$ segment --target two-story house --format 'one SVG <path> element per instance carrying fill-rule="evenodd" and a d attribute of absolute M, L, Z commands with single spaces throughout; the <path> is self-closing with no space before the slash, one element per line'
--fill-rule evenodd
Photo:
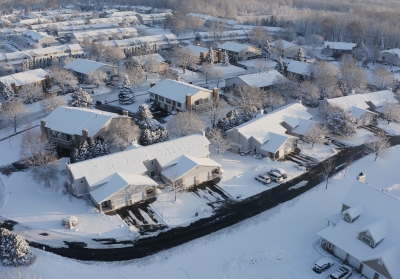
<path fill-rule="evenodd" d="M 400 259 L 400 218 L 398 212 L 400 212 L 400 200 L 362 182 L 365 181 L 365 176 L 361 173 L 355 183 L 343 199 L 340 212 L 326 217 L 328 221 L 328 227 L 318 232 L 322 242 L 322 247 L 328 252 L 336 256 L 342 260 L 347 264 L 352 266 L 360 273 L 369 279 L 391 279 L 400 278 L 400 267 L 398 263 Z"/>
<path fill-rule="evenodd" d="M 111 80 L 112 78 L 113 77 L 118 76 L 118 66 L 110 65 L 90 60 L 78 58 L 64 66 L 64 68 L 69 70 L 73 72 L 80 80 L 84 80 L 87 76 L 96 71 L 100 71 L 105 73 L 107 76 L 107 81 Z"/>
<path fill-rule="evenodd" d="M 218 48 L 227 53 L 230 58 L 230 60 L 235 61 L 252 59 L 257 58 L 260 54 L 260 49 L 257 48 L 253 46 L 245 44 L 241 44 L 234 42 L 226 42 L 218 46 Z"/>

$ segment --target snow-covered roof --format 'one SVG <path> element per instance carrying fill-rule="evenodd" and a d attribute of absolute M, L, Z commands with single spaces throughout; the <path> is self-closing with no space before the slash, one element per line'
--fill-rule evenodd
<path fill-rule="evenodd" d="M 267 134 L 269 135 L 268 136 L 267 140 L 264 144 L 261 145 L 260 149 L 271 153 L 276 153 L 280 148 L 287 140 L 295 137 L 284 134 L 278 134 L 271 132 Z"/>
<path fill-rule="evenodd" d="M 394 93 L 388 90 L 379 91 L 370 93 L 362 94 L 355 94 L 337 98 L 327 99 L 326 101 L 329 105 L 333 105 L 338 106 L 346 110 L 354 106 L 364 109 L 369 109 L 370 107 L 367 102 L 370 102 L 376 105 L 385 101 L 390 102 L 397 103 Z"/>
<path fill-rule="evenodd" d="M 94 61 L 85 59 L 78 58 L 64 66 L 64 68 L 72 71 L 87 75 L 94 71 L 95 71 L 104 66 L 112 67 L 116 67 L 115 66 L 109 65 Z"/>
<path fill-rule="evenodd" d="M 226 42 L 222 44 L 217 47 L 220 48 L 220 49 L 230 51 L 239 53 L 240 52 L 245 50 L 249 48 L 250 46 L 246 44 L 242 44 L 234 42 Z"/>
<path fill-rule="evenodd" d="M 269 140 L 269 134 L 272 133 L 283 135 L 285 135 L 286 129 L 280 124 L 284 121 L 286 122 L 290 120 L 289 117 L 296 118 L 312 119 L 312 115 L 307 112 L 307 108 L 301 104 L 297 103 L 293 103 L 285 106 L 267 114 L 260 114 L 257 118 L 253 120 L 243 124 L 237 127 L 239 133 L 248 139 L 252 137 L 262 144 Z M 235 128 L 228 130 L 231 131 Z"/>
<path fill-rule="evenodd" d="M 400 259 L 400 215 L 397 213 L 400 212 L 400 200 L 387 194 L 380 190 L 357 180 L 341 202 L 349 208 L 362 205 L 362 213 L 354 222 L 349 223 L 344 220 L 340 220 L 336 226 L 330 226 L 318 232 L 318 235 L 345 251 L 362 262 L 373 259 L 382 259 L 392 278 L 400 278 L 400 269 L 398 263 Z M 367 229 L 370 233 L 371 237 L 378 242 L 381 241 L 375 248 L 371 249 L 371 247 L 357 238 L 360 232 L 366 231 Z"/>
<path fill-rule="evenodd" d="M 199 56 L 200 56 L 201 52 L 208 53 L 209 50 L 206 48 L 194 45 L 188 45 L 183 48 L 185 48 L 190 50 L 195 53 Z"/>
<path fill-rule="evenodd" d="M 53 37 L 46 34 L 47 33 L 32 31 L 34 30 L 27 30 L 22 33 L 23 36 L 28 37 L 37 42 L 38 42 L 43 39 L 48 38 L 55 40 L 54 39 Z"/>
<path fill-rule="evenodd" d="M 82 130 L 87 129 L 89 133 L 88 134 L 89 138 L 93 136 L 100 131 L 101 128 L 113 118 L 123 118 L 128 116 L 123 116 L 116 114 L 93 109 L 70 107 L 66 107 L 62 106 L 57 108 L 52 112 L 45 118 L 46 122 L 46 127 L 52 130 L 63 133 L 71 135 L 82 135 Z"/>
<path fill-rule="evenodd" d="M 296 61 L 294 60 L 290 60 L 290 61 L 287 65 L 287 71 L 293 73 L 301 75 L 309 75 L 309 64 L 305 62 Z"/>
<path fill-rule="evenodd" d="M 116 173 L 111 175 L 110 180 L 106 183 L 95 189 L 89 192 L 94 200 L 98 203 L 100 203 L 106 200 L 119 191 L 123 189 L 128 186 L 157 186 L 158 184 L 152 179 L 145 175 L 128 175 L 120 173 Z"/>
<path fill-rule="evenodd" d="M 283 50 L 285 50 L 292 47 L 297 46 L 296 44 L 289 42 L 285 40 L 280 39 L 280 40 L 275 41 L 270 43 L 270 46 L 275 47 L 275 44 L 279 41 L 283 42 L 282 43 Z"/>
<path fill-rule="evenodd" d="M 375 114 L 375 113 L 366 109 L 361 108 L 356 106 L 351 106 L 350 108 L 346 109 L 349 112 L 353 115 L 355 119 L 356 119 L 366 114 Z"/>
<path fill-rule="evenodd" d="M 141 146 L 127 151 L 123 151 L 100 157 L 68 165 L 74 178 L 77 179 L 85 177 L 89 185 L 97 185 L 106 179 L 111 175 L 118 172 L 132 175 L 145 173 L 147 170 L 143 163 L 144 161 L 156 159 L 162 168 L 171 165 L 178 158 L 183 155 L 187 155 L 193 157 L 200 157 L 207 156 L 209 152 L 207 147 L 210 143 L 207 138 L 200 134 L 196 134 L 148 146 Z"/>
<path fill-rule="evenodd" d="M 345 214 L 348 214 L 352 220 L 353 220 L 358 217 L 362 214 L 362 205 L 357 205 L 352 207 L 342 212 L 343 216 Z"/>
<path fill-rule="evenodd" d="M 398 56 L 399 58 L 400 56 L 400 49 L 398 48 L 394 48 L 396 49 L 390 49 L 381 51 L 381 53 L 390 53 Z"/>
<path fill-rule="evenodd" d="M 170 167 L 163 171 L 162 172 L 163 175 L 168 178 L 172 177 L 176 179 L 178 179 L 185 175 L 186 173 L 195 168 L 199 166 L 212 167 L 221 167 L 221 165 L 213 160 L 209 158 L 198 158 L 190 156 L 184 155 L 178 159 L 174 165 Z"/>
<path fill-rule="evenodd" d="M 324 44 L 324 48 L 327 48 L 329 46 L 330 49 L 337 50 L 353 50 L 353 48 L 357 45 L 356 43 L 338 42 L 333 42 L 325 41 Z"/>
<path fill-rule="evenodd" d="M 165 79 L 149 89 L 149 92 L 156 94 L 163 97 L 168 98 L 174 101 L 182 103 L 186 101 L 187 94 L 194 95 L 200 92 L 211 92 L 211 90 L 206 89 L 187 83 L 173 80 L 169 79 Z"/>
<path fill-rule="evenodd" d="M 294 123 L 296 123 L 293 129 L 292 128 L 292 132 L 299 135 L 303 135 L 303 136 L 307 134 L 313 124 L 318 123 L 314 121 L 307 119 L 290 117 L 286 117 L 288 118 L 285 118 L 285 122 L 293 124 Z"/>
<path fill-rule="evenodd" d="M 279 27 L 263 26 L 247 25 L 241 24 L 236 24 L 232 26 L 232 29 L 239 30 L 250 30 L 256 27 L 260 27 L 265 29 L 272 33 L 274 33 L 278 32 L 282 30 L 283 29 Z"/>
<path fill-rule="evenodd" d="M 136 16 L 137 14 L 137 12 L 135 11 L 120 11 L 116 12 L 113 12 L 107 15 L 107 17 L 119 17 L 132 16 Z"/>
<path fill-rule="evenodd" d="M 30 84 L 38 82 L 46 79 L 46 75 L 48 74 L 45 70 L 41 69 L 34 69 L 36 70 L 31 70 L 23 72 L 13 74 L 6 76 L 0 78 L 0 82 L 4 84 L 5 84 L 7 80 L 10 85 L 13 83 L 17 86 L 21 86 Z"/>
<path fill-rule="evenodd" d="M 282 74 L 275 70 L 270 71 L 243 75 L 237 77 L 250 87 L 256 87 L 260 88 L 264 87 L 271 86 L 273 85 L 275 80 L 279 77 L 284 78 Z"/>
<path fill-rule="evenodd" d="M 143 63 L 146 63 L 149 59 L 153 59 L 158 62 L 161 63 L 165 62 L 165 60 L 160 54 L 156 53 L 154 54 L 150 54 L 137 56 L 133 56 L 132 59 L 135 61 L 143 61 Z"/>

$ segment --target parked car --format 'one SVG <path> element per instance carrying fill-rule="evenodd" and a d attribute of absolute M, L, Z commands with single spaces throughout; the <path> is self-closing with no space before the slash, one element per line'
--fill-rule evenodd
<path fill-rule="evenodd" d="M 283 177 L 282 176 L 279 172 L 274 171 L 270 171 L 266 174 L 271 178 L 272 181 L 279 183 L 283 181 Z"/>
<path fill-rule="evenodd" d="M 269 184 L 271 182 L 271 178 L 268 175 L 264 174 L 259 174 L 261 175 L 257 175 L 255 178 L 256 180 L 265 184 Z"/>
<path fill-rule="evenodd" d="M 330 268 L 330 267 L 334 265 L 334 261 L 332 259 L 325 257 L 316 262 L 313 268 L 313 272 L 314 271 L 319 274 L 325 271 Z"/>
<path fill-rule="evenodd" d="M 275 169 L 271 169 L 271 171 L 279 173 L 283 178 L 284 179 L 288 178 L 288 175 L 287 174 L 283 169 L 279 168 L 273 168 Z"/>
<path fill-rule="evenodd" d="M 328 276 L 328 279 L 345 279 L 349 278 L 352 274 L 352 268 L 346 265 L 342 265 L 339 269 L 332 273 Z"/>

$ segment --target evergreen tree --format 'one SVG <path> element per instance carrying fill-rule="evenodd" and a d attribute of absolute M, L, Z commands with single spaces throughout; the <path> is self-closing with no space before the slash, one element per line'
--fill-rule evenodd
<path fill-rule="evenodd" d="M 84 91 L 81 87 L 77 87 L 79 88 L 74 92 L 71 95 L 72 100 L 69 101 L 69 106 L 76 107 L 84 107 L 86 103 L 87 108 L 92 108 L 93 106 L 93 101 L 91 97 L 88 92 Z"/>
<path fill-rule="evenodd" d="M 226 49 L 223 54 L 222 61 L 222 65 L 224 66 L 228 66 L 230 65 L 229 61 L 229 57 L 226 51 Z"/>
<path fill-rule="evenodd" d="M 283 74 L 284 70 L 284 66 L 282 60 L 282 59 L 280 56 L 279 59 L 277 62 L 276 66 L 275 67 L 275 71 L 276 69 L 279 73 Z"/>
<path fill-rule="evenodd" d="M 273 27 L 277 27 L 278 23 L 278 22 L 277 18 L 275 14 L 273 14 L 270 18 L 269 25 Z"/>
<path fill-rule="evenodd" d="M 384 50 L 385 46 L 384 45 L 384 40 L 385 39 L 381 38 L 380 45 L 380 49 L 383 50 Z"/>
<path fill-rule="evenodd" d="M 271 54 L 272 54 L 272 50 L 270 45 L 267 39 L 266 43 L 262 49 L 261 52 L 262 57 L 266 59 L 270 58 Z"/>
<path fill-rule="evenodd" d="M 139 107 L 138 113 L 137 116 L 138 120 L 137 122 L 139 125 L 141 129 L 154 129 L 155 127 L 153 120 L 153 116 L 147 104 L 141 104 Z"/>
<path fill-rule="evenodd" d="M 304 62 L 305 58 L 304 60 L 304 53 L 302 47 L 300 47 L 298 52 L 295 57 L 295 60 L 302 62 Z"/>
<path fill-rule="evenodd" d="M 327 116 L 327 119 L 326 126 L 329 132 L 336 135 L 340 136 L 345 137 L 351 136 L 356 133 L 356 121 L 354 117 L 351 113 L 346 111 L 341 108 L 337 107 Z"/>
<path fill-rule="evenodd" d="M 357 58 L 356 59 L 360 61 L 363 60 L 368 57 L 368 53 L 369 53 L 368 49 L 362 41 L 361 43 L 357 44 L 354 49 L 353 51 L 353 55 Z"/>
<path fill-rule="evenodd" d="M 213 47 L 210 47 L 206 57 L 206 62 L 211 63 L 209 64 L 214 64 L 214 52 L 212 48 Z"/>
<path fill-rule="evenodd" d="M 73 152 L 72 151 L 71 161 L 75 163 L 91 159 L 109 154 L 110 154 L 109 146 L 105 141 L 101 141 L 99 140 L 91 144 L 88 144 L 86 140 L 78 147 L 80 148 L 75 148 Z"/>
<path fill-rule="evenodd" d="M 17 266 L 24 265 L 30 262 L 33 256 L 30 250 L 29 244 L 27 242 L 22 236 L 16 234 L 12 234 L 8 229 L 0 228 L 0 258 L 4 266 Z"/>
<path fill-rule="evenodd" d="M 6 82 L 2 92 L 2 100 L 1 100 L 3 104 L 7 103 L 13 99 L 15 95 L 14 92 L 14 91 L 8 82 L 8 80 L 6 80 Z"/>
<path fill-rule="evenodd" d="M 123 82 L 122 88 L 118 96 L 120 105 L 121 104 L 131 104 L 135 102 L 135 96 L 129 79 L 127 75 L 125 75 Z"/>

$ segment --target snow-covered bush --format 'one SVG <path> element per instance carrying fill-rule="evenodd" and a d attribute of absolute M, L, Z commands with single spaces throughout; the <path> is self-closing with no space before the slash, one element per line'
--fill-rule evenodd
<path fill-rule="evenodd" d="M 1 228 L 0 231 L 0 258 L 4 266 L 18 266 L 27 264 L 31 261 L 33 256 L 30 250 L 29 244 L 27 242 L 23 237 L 19 235 L 13 234 L 7 229 Z"/>
<path fill-rule="evenodd" d="M 251 116 L 243 113 L 241 113 L 236 110 L 230 110 L 224 118 L 218 121 L 217 126 L 219 128 L 223 131 L 226 131 L 234 127 L 241 125 L 241 124 L 251 120 L 252 118 Z"/>
<path fill-rule="evenodd" d="M 109 146 L 106 142 L 98 141 L 95 142 L 90 145 L 85 141 L 79 148 L 75 148 L 72 154 L 71 159 L 72 162 L 78 162 L 110 154 Z"/>
<path fill-rule="evenodd" d="M 327 116 L 327 119 L 326 126 L 329 132 L 336 135 L 344 137 L 348 137 L 351 136 L 356 133 L 356 121 L 353 115 L 349 112 L 337 107 Z"/>
<path fill-rule="evenodd" d="M 147 104 L 140 104 L 137 116 L 137 122 L 141 130 L 139 141 L 140 145 L 150 145 L 156 143 L 165 141 L 169 139 L 169 134 L 167 130 L 164 126 L 159 126 L 155 125 L 152 114 Z"/>
<path fill-rule="evenodd" d="M 89 94 L 89 93 L 84 90 L 80 87 L 78 87 L 78 89 L 74 92 L 71 95 L 71 99 L 69 102 L 69 106 L 76 107 L 83 107 L 92 108 L 93 106 L 93 102 L 92 98 Z"/>

